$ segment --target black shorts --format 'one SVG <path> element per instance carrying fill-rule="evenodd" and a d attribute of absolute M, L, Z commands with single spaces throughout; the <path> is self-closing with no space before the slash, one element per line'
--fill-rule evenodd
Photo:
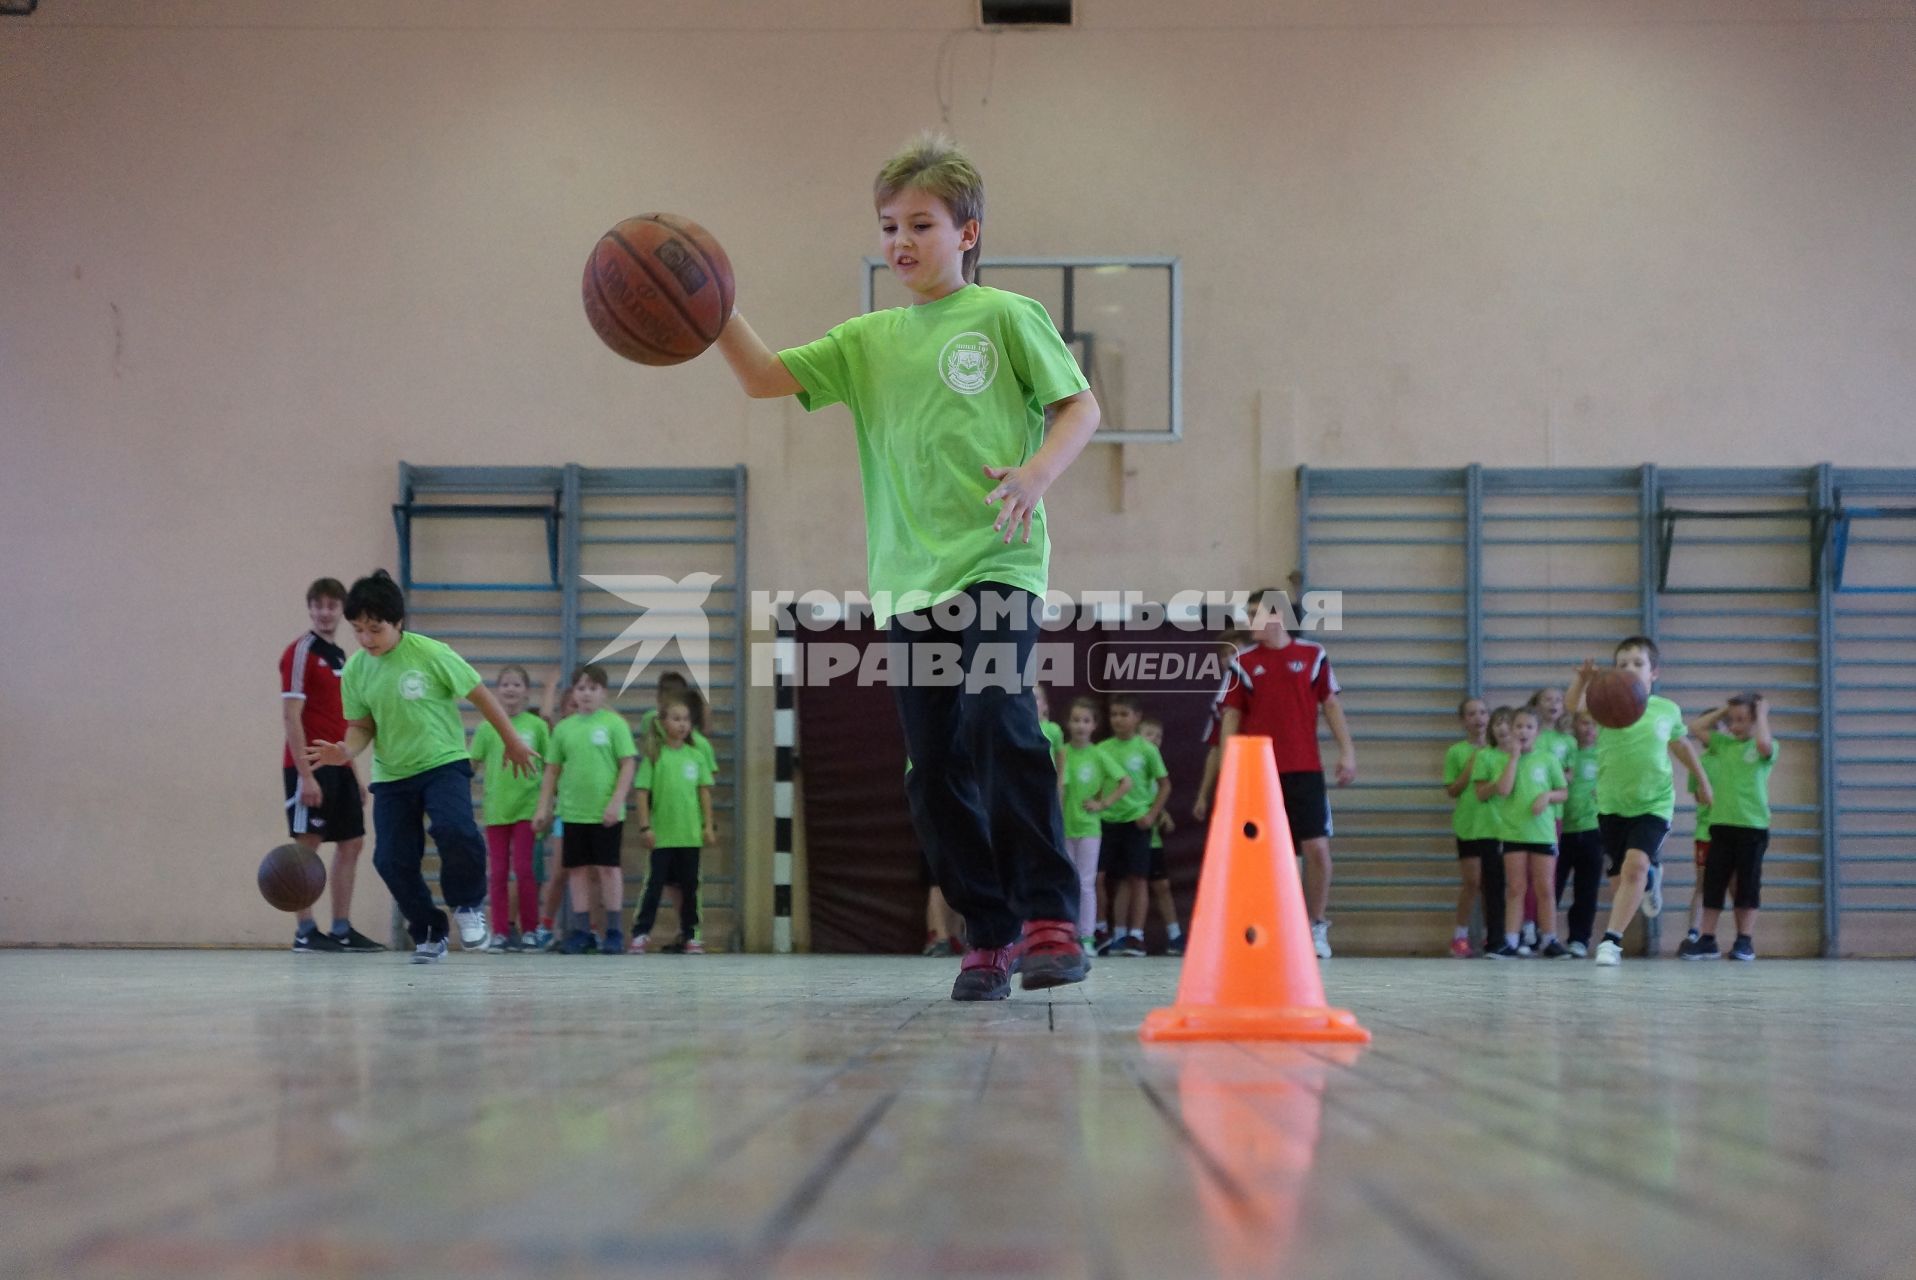
<path fill-rule="evenodd" d="M 1498 857 L 1502 851 L 1501 841 L 1494 839 L 1482 839 L 1468 840 L 1458 839 L 1456 843 L 1457 855 L 1460 861 L 1469 858 Z"/>
<path fill-rule="evenodd" d="M 1645 851 L 1652 866 L 1660 866 L 1660 850 L 1670 826 L 1669 820 L 1654 814 L 1631 816 L 1599 813 L 1598 822 L 1607 862 L 1607 874 L 1612 877 L 1619 874 L 1629 848 Z"/>
<path fill-rule="evenodd" d="M 1102 840 L 1100 852 L 1101 866 L 1108 878 L 1142 878 L 1148 875 L 1151 859 L 1150 830 L 1139 827 L 1135 822 L 1113 823 L 1102 823 Z"/>
<path fill-rule="evenodd" d="M 1589 857 L 1600 856 L 1602 851 L 1602 840 L 1598 830 L 1593 829 L 1583 831 L 1571 832 L 1567 831 L 1560 834 L 1559 852 L 1561 857 L 1574 861 Z"/>
<path fill-rule="evenodd" d="M 1557 846 L 1546 843 L 1504 842 L 1501 849 L 1505 855 L 1516 854 L 1525 854 L 1535 856 L 1557 856 Z"/>
<path fill-rule="evenodd" d="M 563 830 L 562 864 L 567 870 L 591 867 L 618 867 L 622 865 L 621 851 L 623 830 L 623 822 L 607 826 L 600 822 L 576 823 L 567 822 Z"/>
<path fill-rule="evenodd" d="M 1761 866 L 1770 838 L 1770 830 L 1713 824 L 1705 873 L 1703 905 L 1710 910 L 1722 910 L 1732 877 L 1735 882 L 1734 907 L 1751 911 L 1760 907 Z"/>
<path fill-rule="evenodd" d="M 1329 837 L 1332 833 L 1332 822 L 1324 775 L 1320 770 L 1304 772 L 1282 772 L 1279 777 L 1287 818 L 1293 842 L 1299 845 L 1308 840 Z"/>
<path fill-rule="evenodd" d="M 1152 843 L 1150 848 L 1148 878 L 1154 881 L 1168 878 L 1168 872 L 1165 859 L 1165 848 L 1162 844 Z"/>
<path fill-rule="evenodd" d="M 352 767 L 319 765 L 313 769 L 322 794 L 319 806 L 309 807 L 300 803 L 300 777 L 296 767 L 282 766 L 288 830 L 291 835 L 316 837 L 323 842 L 343 842 L 362 838 L 365 833 L 363 797 L 357 775 Z"/>

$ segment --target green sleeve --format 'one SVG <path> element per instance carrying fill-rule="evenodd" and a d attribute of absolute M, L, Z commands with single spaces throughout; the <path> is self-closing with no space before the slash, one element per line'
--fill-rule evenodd
<path fill-rule="evenodd" d="M 653 763 L 648 757 L 640 757 L 635 780 L 635 790 L 650 790 L 653 781 L 654 771 Z"/>
<path fill-rule="evenodd" d="M 703 786 L 711 786 L 714 782 L 714 773 L 702 754 L 698 755 L 699 772 L 698 785 Z"/>
<path fill-rule="evenodd" d="M 1107 790 L 1129 777 L 1128 773 L 1112 754 L 1103 750 L 1097 750 L 1096 754 L 1106 787 L 1099 787 L 1098 794 L 1101 799 Z"/>
<path fill-rule="evenodd" d="M 482 683 L 482 679 L 474 668 L 457 652 L 441 643 L 433 661 L 434 672 L 443 682 L 455 700 L 462 699 L 476 687 Z"/>
<path fill-rule="evenodd" d="M 1149 754 L 1147 762 L 1147 777 L 1154 782 L 1168 777 L 1168 771 L 1163 762 L 1161 754 L 1156 747 L 1147 743 Z"/>
<path fill-rule="evenodd" d="M 370 713 L 365 701 L 361 686 L 364 668 L 357 653 L 347 663 L 341 680 L 342 713 L 348 721 L 368 718 Z"/>
<path fill-rule="evenodd" d="M 1444 762 L 1443 784 L 1447 788 L 1454 785 L 1468 755 L 1454 745 L 1446 751 Z"/>
<path fill-rule="evenodd" d="M 551 733 L 548 748 L 546 753 L 547 763 L 554 765 L 563 765 L 566 758 L 565 746 L 568 735 L 562 732 L 559 726 L 555 726 Z"/>
<path fill-rule="evenodd" d="M 805 345 L 780 351 L 779 357 L 792 377 L 801 384 L 796 398 L 808 412 L 848 400 L 851 393 L 851 372 L 848 348 L 851 344 L 848 329 L 853 322 L 848 321 L 833 328 L 822 337 Z"/>
<path fill-rule="evenodd" d="M 615 759 L 622 760 L 637 755 L 632 732 L 624 717 L 615 713 L 614 719 L 616 726 L 612 741 Z"/>
<path fill-rule="evenodd" d="M 1038 404 L 1049 405 L 1087 389 L 1088 385 L 1074 358 L 1042 305 L 1034 299 L 1016 296 L 1007 316 L 1007 355 L 1010 366 L 1022 386 L 1029 388 Z"/>
<path fill-rule="evenodd" d="M 715 752 L 709 739 L 699 731 L 693 730 L 694 745 L 698 750 L 706 767 L 715 779 L 718 768 Z"/>
<path fill-rule="evenodd" d="M 542 756 L 546 755 L 551 739 L 551 729 L 541 717 L 535 721 L 534 728 L 531 738 L 531 743 L 535 751 Z"/>
<path fill-rule="evenodd" d="M 474 733 L 469 748 L 469 761 L 474 764 L 481 764 L 486 760 L 490 743 L 497 740 L 498 735 L 489 722 L 482 722 Z"/>

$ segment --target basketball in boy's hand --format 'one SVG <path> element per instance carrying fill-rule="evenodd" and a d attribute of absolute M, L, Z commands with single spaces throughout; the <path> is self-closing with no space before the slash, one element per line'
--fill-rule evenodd
<path fill-rule="evenodd" d="M 317 853 L 294 843 L 285 843 L 270 850 L 258 868 L 258 885 L 263 898 L 276 909 L 291 912 L 303 910 L 313 905 L 324 891 L 327 877 L 323 862 Z"/>
<path fill-rule="evenodd" d="M 1620 669 L 1613 668 L 1601 671 L 1593 678 L 1586 693 L 1586 704 L 1591 715 L 1600 725 L 1614 729 L 1623 729 L 1635 724 L 1644 713 L 1647 697 L 1642 687 L 1634 677 Z"/>
<path fill-rule="evenodd" d="M 692 220 L 669 214 L 647 214 L 621 221 L 597 241 L 586 265 L 582 286 L 585 311 L 592 328 L 614 353 L 650 366 L 669 366 L 695 358 L 715 341 L 731 313 L 735 295 L 733 272 L 726 253 L 712 236 Z"/>

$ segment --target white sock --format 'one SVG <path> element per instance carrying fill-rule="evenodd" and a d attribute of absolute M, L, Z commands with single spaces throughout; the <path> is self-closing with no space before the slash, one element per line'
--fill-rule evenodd
<path fill-rule="evenodd" d="M 1103 933 L 1108 932 L 1108 924 L 1106 920 L 1101 919 L 1096 921 L 1094 927 L 1096 932 Z"/>
<path fill-rule="evenodd" d="M 1174 941 L 1181 937 L 1182 933 L 1181 927 L 1175 921 L 1167 925 L 1167 938 Z"/>
<path fill-rule="evenodd" d="M 1517 947 L 1521 936 L 1517 933 L 1507 932 L 1504 936 L 1506 945 L 1513 949 Z"/>

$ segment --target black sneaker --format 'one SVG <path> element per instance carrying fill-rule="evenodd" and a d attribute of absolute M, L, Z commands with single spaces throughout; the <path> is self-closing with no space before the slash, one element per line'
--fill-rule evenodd
<path fill-rule="evenodd" d="M 1120 953 L 1125 939 L 1125 935 L 1112 934 L 1105 937 L 1096 944 L 1095 951 L 1096 956 L 1108 956 L 1116 953 Z"/>
<path fill-rule="evenodd" d="M 1129 935 L 1124 939 L 1121 949 L 1114 949 L 1114 954 L 1137 957 L 1144 957 L 1148 955 L 1148 950 L 1142 938 L 1135 935 Z"/>
<path fill-rule="evenodd" d="M 959 974 L 952 989 L 951 1000 L 961 1002 L 1007 1000 L 1011 993 L 1009 969 L 1012 947 L 987 950 L 968 950 L 964 956 Z"/>
<path fill-rule="evenodd" d="M 1684 960 L 1702 960 L 1719 958 L 1720 952 L 1716 939 L 1712 937 L 1705 939 L 1700 937 L 1695 939 L 1687 938 L 1677 948 L 1677 958 Z"/>
<path fill-rule="evenodd" d="M 1757 958 L 1754 950 L 1752 941 L 1746 937 L 1738 937 L 1727 957 L 1731 961 L 1752 962 Z"/>
<path fill-rule="evenodd" d="M 1184 938 L 1182 934 L 1177 939 L 1167 939 L 1163 954 L 1168 957 L 1180 957 L 1184 954 L 1185 946 Z"/>
<path fill-rule="evenodd" d="M 570 955 L 590 954 L 596 950 L 596 941 L 588 931 L 583 929 L 574 929 L 558 947 L 561 954 Z"/>
<path fill-rule="evenodd" d="M 1537 956 L 1547 959 L 1565 959 L 1570 958 L 1571 954 L 1557 939 L 1551 939 L 1535 952 Z"/>
<path fill-rule="evenodd" d="M 1520 954 L 1518 949 L 1507 942 L 1501 942 L 1497 946 L 1484 949 L 1484 957 L 1490 959 L 1501 959 L 1518 958 Z"/>
<path fill-rule="evenodd" d="M 339 945 L 339 949 L 347 953 L 372 953 L 388 951 L 388 948 L 363 935 L 355 929 L 350 929 L 346 935 L 330 935 Z"/>
<path fill-rule="evenodd" d="M 292 948 L 293 954 L 341 953 L 347 950 L 339 941 L 327 934 L 316 929 L 296 935 Z"/>

